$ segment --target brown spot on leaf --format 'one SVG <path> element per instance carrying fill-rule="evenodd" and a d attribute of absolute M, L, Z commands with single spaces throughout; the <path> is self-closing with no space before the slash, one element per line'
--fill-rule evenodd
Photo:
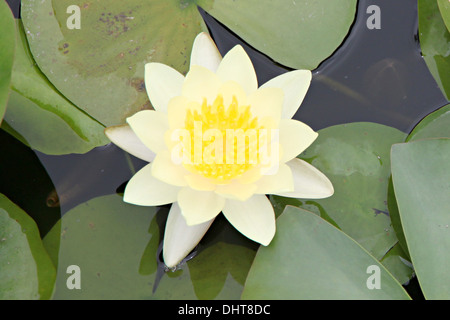
<path fill-rule="evenodd" d="M 145 90 L 145 80 L 141 78 L 135 78 L 131 80 L 131 86 L 135 88 L 137 92 L 144 92 Z"/>

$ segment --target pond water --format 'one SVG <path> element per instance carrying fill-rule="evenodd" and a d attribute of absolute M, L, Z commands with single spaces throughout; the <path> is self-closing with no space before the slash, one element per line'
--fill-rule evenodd
<path fill-rule="evenodd" d="M 415 0 L 392 1 L 386 0 L 377 2 L 381 9 L 381 29 L 368 29 L 365 22 L 369 16 L 365 9 L 374 2 L 369 0 L 359 0 L 357 16 L 349 34 L 340 48 L 314 71 L 311 86 L 305 99 L 295 118 L 305 122 L 317 130 L 337 124 L 362 121 L 374 122 L 394 127 L 406 133 L 410 132 L 422 117 L 448 103 L 430 73 L 421 55 L 417 27 L 417 4 Z M 143 167 L 145 163 L 125 153 L 113 145 L 97 148 L 84 155 L 51 156 L 29 150 L 4 132 L 0 130 L 0 144 L 5 152 L 0 153 L 0 191 L 21 207 L 35 219 L 44 237 L 60 217 L 78 205 L 96 197 L 121 192 L 133 173 Z M 252 58 L 260 84 L 290 69 L 275 63 L 269 58 L 250 47 L 224 26 L 199 9 L 222 55 L 237 44 L 242 44 Z M 19 1 L 7 1 L 18 15 Z M 254 249 L 254 244 L 244 240 L 245 244 Z M 163 276 L 164 272 L 158 272 L 157 277 Z M 155 289 L 159 281 L 155 281 Z"/>

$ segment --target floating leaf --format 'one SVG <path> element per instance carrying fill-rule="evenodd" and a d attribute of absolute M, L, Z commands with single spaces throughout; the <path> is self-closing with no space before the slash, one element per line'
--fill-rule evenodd
<path fill-rule="evenodd" d="M 1 125 L 8 99 L 12 68 L 14 59 L 15 30 L 14 19 L 10 9 L 8 5 L 5 1 L 1 1 L 0 4 L 0 73 L 0 122 Z"/>
<path fill-rule="evenodd" d="M 49 299 L 52 295 L 55 276 L 55 269 L 42 243 L 38 229 L 35 223 L 27 214 L 14 204 L 4 195 L 0 194 L 0 294 L 0 300 L 8 300 Z"/>
<path fill-rule="evenodd" d="M 388 206 L 388 211 L 390 215 L 392 226 L 399 241 L 398 243 L 401 247 L 405 253 L 409 260 L 410 260 L 408 247 L 406 241 L 402 227 L 401 222 L 400 216 L 396 199 L 393 185 L 392 180 L 392 175 L 389 179 L 387 204 Z"/>
<path fill-rule="evenodd" d="M 46 247 L 52 247 L 52 243 L 60 238 L 58 272 L 54 299 L 238 299 L 242 291 L 244 281 L 251 264 L 255 251 L 235 243 L 217 242 L 208 245 L 178 271 L 165 274 L 162 268 L 157 263 L 159 245 L 166 215 L 154 207 L 141 207 L 124 203 L 121 196 L 111 195 L 93 199 L 74 208 L 62 217 L 60 230 L 58 225 L 45 238 Z M 69 290 L 66 285 L 67 275 L 66 270 L 71 265 L 78 265 L 81 271 L 81 290 Z M 239 261 L 229 258 L 239 256 Z M 51 252 L 53 257 L 57 256 L 57 252 Z"/>
<path fill-rule="evenodd" d="M 403 250 L 398 242 L 380 261 L 393 276 L 403 285 L 408 284 L 411 279 L 414 275 L 414 270 L 409 258 L 407 254 Z"/>
<path fill-rule="evenodd" d="M 437 0 L 438 5 L 441 15 L 446 26 L 448 31 L 450 32 L 450 2 L 447 0 Z"/>
<path fill-rule="evenodd" d="M 442 137 L 450 138 L 450 104 L 449 104 L 432 113 L 423 119 L 413 130 L 409 135 L 405 141 L 413 141 L 422 139 L 433 138 L 444 138 Z"/>
<path fill-rule="evenodd" d="M 167 64 L 182 72 L 186 72 L 189 65 L 190 52 L 194 38 L 199 32 L 206 29 L 197 8 L 197 4 L 207 8 L 211 0 L 197 0 L 168 1 L 152 0 L 145 1 L 137 0 L 122 1 L 118 0 L 105 2 L 98 1 L 66 0 L 22 0 L 22 17 L 31 50 L 38 65 L 54 86 L 73 103 L 106 126 L 124 124 L 125 118 L 144 108 L 151 108 L 145 89 L 144 80 L 144 64 L 153 61 Z M 67 13 L 69 6 L 77 6 L 80 10 L 80 29 L 69 29 L 67 24 L 77 17 L 75 12 Z"/>
<path fill-rule="evenodd" d="M 17 21 L 18 28 L 15 59 L 11 84 L 12 89 L 7 111 L 4 119 L 7 124 L 2 128 L 34 149 L 47 154 L 85 153 L 95 147 L 109 143 L 109 141 L 104 134 L 104 127 L 77 108 L 58 92 L 37 67 L 31 55 L 21 22 Z"/>
<path fill-rule="evenodd" d="M 447 105 L 432 113 L 419 122 L 413 130 L 407 137 L 406 141 L 413 141 L 422 139 L 446 137 L 450 139 L 450 105 Z M 406 255 L 409 256 L 409 252 L 402 227 L 396 199 L 392 182 L 390 178 L 388 190 L 388 207 L 392 224 L 398 239 L 399 239 L 399 243 Z"/>
<path fill-rule="evenodd" d="M 423 55 L 427 65 L 439 86 L 449 99 L 450 97 L 450 81 L 448 75 L 450 71 L 450 34 L 445 25 L 438 7 L 438 1 L 418 0 L 419 26 L 420 43 Z"/>
<path fill-rule="evenodd" d="M 242 296 L 243 299 L 408 299 L 409 297 L 402 287 L 382 265 L 355 241 L 339 230 L 315 214 L 299 208 L 288 207 L 277 220 L 277 232 L 271 244 L 267 247 L 260 247 L 248 276 Z M 369 289 L 368 283 L 372 284 L 372 277 L 379 276 L 379 289 L 375 288 Z"/>
<path fill-rule="evenodd" d="M 394 145 L 392 149 L 392 174 L 394 187 L 403 228 L 413 265 L 423 292 L 426 299 L 450 299 L 450 276 L 447 269 L 450 264 L 450 203 L 449 199 L 450 189 L 450 139 L 428 139 Z"/>
<path fill-rule="evenodd" d="M 397 242 L 397 238 L 392 228 L 386 201 L 387 195 L 388 180 L 390 175 L 390 149 L 392 144 L 404 141 L 405 134 L 393 128 L 373 123 L 352 123 L 344 125 L 338 125 L 320 130 L 318 138 L 300 157 L 309 162 L 324 173 L 332 181 L 335 191 L 334 195 L 326 199 L 301 201 L 300 207 L 313 212 L 332 223 L 357 241 L 377 259 L 381 259 Z M 271 201 L 281 201 L 280 206 L 285 200 L 274 197 Z"/>
<path fill-rule="evenodd" d="M 322 0 L 311 1 L 303 0 L 280 0 L 276 1 L 266 0 L 215 0 L 210 10 L 205 10 L 240 36 L 245 41 L 258 50 L 266 54 L 276 61 L 287 66 L 298 69 L 314 69 L 337 49 L 347 35 L 355 17 L 357 1 L 353 0 L 332 1 Z"/>

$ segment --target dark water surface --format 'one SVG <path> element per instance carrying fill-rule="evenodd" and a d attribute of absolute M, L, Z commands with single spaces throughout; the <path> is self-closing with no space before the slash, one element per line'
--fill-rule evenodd
<path fill-rule="evenodd" d="M 448 103 L 429 71 L 421 55 L 418 36 L 417 1 L 413 0 L 394 1 L 390 0 L 360 0 L 356 19 L 348 36 L 340 48 L 314 71 L 310 89 L 295 118 L 308 124 L 316 130 L 337 124 L 360 121 L 374 122 L 394 127 L 409 133 L 421 119 L 431 112 Z M 139 170 L 145 163 L 125 153 L 113 145 L 97 148 L 84 155 L 49 156 L 38 152 L 34 153 L 0 130 L 0 145 L 8 151 L 0 153 L 0 191 L 36 218 L 43 237 L 61 216 L 75 206 L 97 196 L 116 193 L 121 190 L 133 174 L 129 167 Z M 237 44 L 242 44 L 253 60 L 260 84 L 291 69 L 276 64 L 269 58 L 253 49 L 204 11 L 199 9 L 222 55 Z M 366 12 L 368 5 L 377 4 L 381 10 L 381 29 L 367 29 L 366 22 L 369 16 Z M 8 0 L 17 18 L 19 11 L 19 1 Z"/>

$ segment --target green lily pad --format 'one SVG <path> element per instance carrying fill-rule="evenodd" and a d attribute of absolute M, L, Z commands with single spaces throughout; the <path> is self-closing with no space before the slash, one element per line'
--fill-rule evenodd
<path fill-rule="evenodd" d="M 189 66 L 190 53 L 194 38 L 200 32 L 206 30 L 196 5 L 208 8 L 210 0 L 169 0 L 165 1 L 155 0 L 107 1 L 109 2 L 76 0 L 23 0 L 21 13 L 31 51 L 39 67 L 60 92 L 74 104 L 106 126 L 122 124 L 127 117 L 142 109 L 151 107 L 146 92 L 144 82 L 144 65 L 152 61 L 164 63 L 173 67 L 181 72 L 186 72 Z M 80 29 L 68 29 L 76 17 L 76 12 L 67 13 L 69 6 L 78 6 L 80 14 Z"/>
<path fill-rule="evenodd" d="M 317 140 L 299 157 L 309 162 L 324 173 L 332 181 L 335 191 L 334 195 L 326 199 L 312 200 L 301 200 L 298 206 L 315 213 L 338 227 L 344 232 L 357 241 L 377 259 L 381 259 L 398 241 L 392 226 L 387 207 L 387 191 L 390 174 L 390 149 L 392 144 L 404 141 L 406 135 L 397 129 L 374 123 L 352 123 L 343 125 L 337 125 L 320 130 Z M 284 201 L 293 201 L 279 197 L 273 197 L 272 201 L 279 202 L 279 206 L 285 206 Z"/>
<path fill-rule="evenodd" d="M 407 285 L 414 275 L 414 269 L 411 262 L 409 257 L 402 248 L 403 247 L 398 242 L 380 261 L 393 276 L 403 285 Z"/>
<path fill-rule="evenodd" d="M 392 226 L 399 241 L 397 245 L 400 245 L 408 260 L 410 261 L 409 251 L 408 248 L 402 227 L 400 215 L 398 209 L 397 201 L 395 195 L 392 179 L 392 175 L 389 180 L 388 191 L 387 206 L 388 204 L 388 211 L 390 215 Z"/>
<path fill-rule="evenodd" d="M 104 126 L 91 118 L 82 111 L 78 109 L 56 90 L 53 86 L 37 67 L 30 53 L 21 21 L 17 19 L 17 37 L 15 58 L 11 83 L 11 94 L 4 120 L 7 124 L 2 128 L 30 147 L 43 153 L 55 155 L 73 153 L 84 153 L 96 147 L 110 143 L 104 133 Z"/>
<path fill-rule="evenodd" d="M 433 138 L 450 138 L 450 103 L 427 116 L 417 125 L 409 135 L 405 141 L 413 141 L 422 139 Z"/>
<path fill-rule="evenodd" d="M 392 174 L 394 187 L 403 228 L 414 268 L 424 295 L 428 299 L 450 299 L 450 276 L 447 269 L 450 264 L 450 215 L 450 204 L 448 195 L 450 194 L 450 139 L 429 139 L 393 145 L 392 150 Z"/>
<path fill-rule="evenodd" d="M 0 124 L 1 124 L 8 100 L 11 74 L 14 58 L 15 29 L 14 19 L 8 4 L 3 0 L 0 4 L 0 30 L 2 30 L 0 34 L 0 75 L 1 73 L 0 82 Z"/>
<path fill-rule="evenodd" d="M 46 246 L 51 247 L 53 242 L 60 237 L 60 246 L 58 258 L 58 271 L 54 299 L 236 299 L 240 297 L 245 279 L 255 254 L 254 250 L 232 242 L 219 241 L 207 244 L 196 256 L 181 267 L 179 271 L 165 273 L 157 264 L 158 249 L 167 212 L 154 207 L 143 207 L 126 204 L 119 195 L 111 195 L 93 199 L 73 209 L 62 217 L 60 229 L 56 226 L 44 239 Z M 68 289 L 66 282 L 69 276 L 66 269 L 72 265 L 79 266 L 81 274 L 81 289 Z M 53 257 L 57 256 L 57 252 L 51 252 Z"/>
<path fill-rule="evenodd" d="M 448 31 L 450 32 L 450 2 L 447 0 L 437 0 L 438 5 L 441 15 L 446 26 Z"/>
<path fill-rule="evenodd" d="M 247 278 L 242 298 L 247 299 L 410 299 L 403 288 L 381 264 L 355 241 L 339 230 L 315 214 L 299 208 L 288 207 L 277 220 L 277 232 L 269 247 L 261 247 L 258 251 L 251 269 Z M 372 280 L 378 275 L 379 289 L 369 286 L 377 284 L 377 280 Z M 368 268 L 375 268 L 375 272 Z"/>
<path fill-rule="evenodd" d="M 426 63 L 437 83 L 449 99 L 450 97 L 450 81 L 448 75 L 450 71 L 450 34 L 446 27 L 438 6 L 438 1 L 418 0 L 419 26 L 419 35 L 422 52 Z"/>
<path fill-rule="evenodd" d="M 450 138 L 450 105 L 447 105 L 430 114 L 420 121 L 408 136 L 405 142 L 433 138 L 439 138 L 443 137 Z M 391 219 L 392 225 L 399 240 L 399 243 L 405 253 L 406 256 L 409 257 L 409 252 L 402 226 L 396 198 L 391 178 L 389 182 L 388 193 L 388 207 Z"/>
<path fill-rule="evenodd" d="M 55 269 L 42 243 L 38 229 L 35 223 L 27 214 L 8 199 L 5 195 L 0 194 L 0 293 L 0 300 L 10 300 L 49 299 L 52 295 L 55 276 Z"/>
<path fill-rule="evenodd" d="M 291 68 L 304 69 L 314 69 L 337 49 L 347 35 L 355 17 L 357 1 L 353 0 L 334 1 L 320 0 L 313 1 L 303 0 L 280 0 L 276 1 L 266 0 L 215 0 L 211 9 L 206 11 L 213 16 L 258 50 L 266 54 L 276 61 Z"/>

